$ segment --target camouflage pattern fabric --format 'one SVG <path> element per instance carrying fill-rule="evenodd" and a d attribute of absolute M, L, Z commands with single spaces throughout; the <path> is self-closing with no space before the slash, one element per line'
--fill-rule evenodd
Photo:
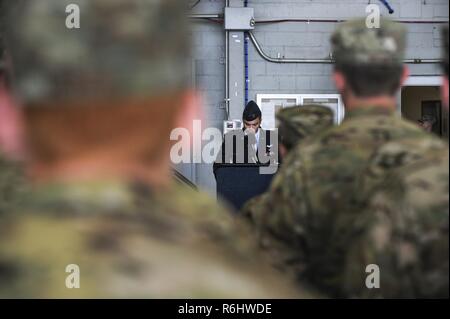
<path fill-rule="evenodd" d="M 9 160 L 5 155 L 0 140 L 0 214 L 2 214 L 7 207 L 9 207 L 26 186 L 26 184 L 22 165 Z M 2 87 L 6 84 L 2 83 L 6 80 L 7 73 L 5 42 L 4 42 L 1 23 L 0 24 L 0 95 L 5 93 L 6 89 Z M 0 109 L 3 108 L 4 99 L 0 98 Z M 0 2 L 0 11 L 2 7 L 2 2 Z M 2 15 L 0 12 L 0 19 L 1 21 Z"/>
<path fill-rule="evenodd" d="M 53 184 L 34 190 L 23 203 L 3 216 L 0 225 L 0 297 L 39 298 L 117 298 L 303 298 L 315 296 L 295 287 L 283 276 L 273 270 L 263 258 L 259 256 L 247 229 L 207 197 L 196 192 L 178 186 L 162 191 L 154 192 L 144 185 L 100 181 L 102 182 Z M 66 266 L 73 264 L 78 265 L 80 270 L 80 289 L 70 289 L 66 288 Z"/>
<path fill-rule="evenodd" d="M 245 206 L 243 211 L 255 226 L 262 246 L 280 256 L 277 262 L 279 267 L 291 269 L 301 281 L 307 280 L 333 296 L 346 297 L 448 297 L 449 280 L 448 275 L 449 260 L 448 249 L 449 180 L 448 144 L 424 132 L 413 124 L 402 120 L 390 111 L 377 107 L 349 111 L 342 125 L 331 129 L 304 143 L 300 143 L 289 155 L 267 194 L 256 204 Z M 371 264 L 379 265 L 380 272 L 380 289 L 367 289 L 365 281 L 367 276 L 366 267 Z"/>
<path fill-rule="evenodd" d="M 278 131 L 281 143 L 290 149 L 296 145 L 300 141 L 307 137 L 312 136 L 327 129 L 333 125 L 333 111 L 327 107 L 319 105 L 303 105 L 294 107 L 284 108 L 278 112 L 276 115 Z"/>
<path fill-rule="evenodd" d="M 401 65 L 405 56 L 406 38 L 405 39 L 406 28 L 401 24 L 385 18 L 380 18 L 380 28 L 368 28 L 366 25 L 366 18 L 347 21 L 339 25 L 331 39 L 333 55 L 337 65 Z"/>
<path fill-rule="evenodd" d="M 308 297 L 312 295 L 293 286 L 288 277 L 276 272 L 259 253 L 247 227 L 234 220 L 229 212 L 207 197 L 185 188 L 155 188 L 142 183 L 130 183 L 128 178 L 114 171 L 110 180 L 96 176 L 88 176 L 90 182 L 82 182 L 73 172 L 69 182 L 59 175 L 52 175 L 26 193 L 19 202 L 3 210 L 0 216 L 0 297 L 41 298 L 107 298 L 247 298 Z M 26 110 L 25 115 L 60 114 L 55 111 L 63 109 L 83 120 L 74 122 L 75 116 L 69 118 L 72 124 L 91 128 L 89 106 L 99 107 L 117 105 L 121 115 L 134 106 L 130 101 L 142 100 L 163 110 L 144 125 L 156 124 L 170 132 L 169 113 L 182 106 L 155 103 L 174 99 L 156 99 L 159 95 L 172 97 L 188 93 L 185 62 L 189 55 L 189 30 L 185 8 L 187 2 L 176 0 L 22 0 L 10 2 L 13 7 L 8 16 L 8 44 L 14 64 L 16 91 Z M 66 29 L 66 7 L 71 3 L 80 7 L 81 29 Z M 86 166 L 59 149 L 56 164 L 43 155 L 38 163 L 47 165 L 50 171 L 64 161 L 73 160 L 84 170 Z M 66 285 L 68 265 L 78 265 L 80 272 L 80 288 L 70 289 Z M 70 129 L 56 116 L 46 121 L 45 129 L 56 122 L 63 135 Z M 111 129 L 118 137 L 122 131 L 127 138 L 127 126 L 139 125 L 135 123 L 119 123 Z M 83 156 L 96 158 L 97 150 L 79 147 Z M 42 141 L 51 143 L 55 132 L 43 132 Z M 106 107 L 97 113 L 99 121 L 112 111 Z M 119 143 L 125 160 L 132 150 Z M 157 171 L 164 163 L 156 162 L 154 166 L 148 164 L 148 169 Z M 74 135 L 86 141 L 86 132 L 73 131 Z M 118 164 L 101 157 L 101 165 Z M 88 138 L 99 139 L 95 131 L 88 134 Z M 37 151 L 31 145 L 31 152 L 35 161 Z M 165 137 L 161 134 L 154 137 L 160 141 Z M 139 169 L 144 156 L 140 154 Z M 28 122 L 27 132 L 33 129 Z"/>
<path fill-rule="evenodd" d="M 304 139 L 312 138 L 317 134 L 318 134 L 333 126 L 333 113 L 331 109 L 327 107 L 319 105 L 303 105 L 294 107 L 284 108 L 276 113 L 276 118 L 280 143 L 285 146 L 288 151 L 292 150 L 298 143 L 306 141 Z M 245 204 L 244 209 L 246 211 L 258 211 L 265 202 L 265 197 L 270 196 L 269 194 L 262 194 L 251 199 Z M 273 255 L 272 259 L 277 260 L 279 256 Z M 277 249 L 269 249 L 274 253 Z M 283 269 L 283 271 L 287 271 L 287 269 Z"/>
<path fill-rule="evenodd" d="M 4 214 L 8 209 L 14 205 L 25 192 L 27 188 L 27 181 L 23 169 L 23 165 L 9 160 L 4 156 L 0 153 L 0 215 Z"/>
<path fill-rule="evenodd" d="M 281 256 L 276 263 L 295 272 L 299 281 L 307 280 L 323 291 L 338 297 L 448 297 L 449 289 L 448 221 L 449 207 L 448 144 L 423 131 L 414 124 L 406 122 L 394 114 L 395 106 L 366 104 L 354 106 L 346 111 L 346 118 L 341 126 L 332 128 L 297 146 L 289 154 L 268 193 L 257 203 L 244 207 L 244 213 L 255 226 L 261 245 Z M 336 67 L 377 66 L 401 67 L 405 49 L 406 32 L 402 25 L 383 18 L 379 28 L 368 29 L 364 19 L 351 20 L 339 25 L 331 38 Z M 372 290 L 366 281 L 369 277 L 367 266 L 378 265 L 381 287 Z"/>
<path fill-rule="evenodd" d="M 91 100 L 99 97 L 122 98 L 132 95 L 138 97 L 159 94 L 168 90 L 186 87 L 189 80 L 189 72 L 187 60 L 190 54 L 189 30 L 185 8 L 186 4 L 178 0 L 151 1 L 131 0 L 73 0 L 18 0 L 11 4 L 8 27 L 9 41 L 10 50 L 16 62 L 15 69 L 16 89 L 22 100 L 27 103 L 55 100 Z M 77 5 L 79 9 L 80 28 L 66 28 L 66 20 L 72 21 L 71 16 L 65 10 L 70 5 Z"/>

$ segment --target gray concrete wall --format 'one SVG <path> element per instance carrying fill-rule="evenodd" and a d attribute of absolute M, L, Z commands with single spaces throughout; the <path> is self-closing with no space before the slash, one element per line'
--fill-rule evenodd
<path fill-rule="evenodd" d="M 221 24 L 206 22 L 195 22 L 194 33 L 194 47 L 193 58 L 195 62 L 195 80 L 197 87 L 205 95 L 205 126 L 221 128 L 226 115 L 223 106 L 225 79 L 224 57 L 225 37 Z M 285 65 L 265 62 L 250 43 L 249 57 L 250 87 L 250 99 L 256 99 L 256 94 L 265 93 L 309 94 L 318 93 L 337 93 L 330 78 L 332 65 L 289 64 Z M 301 23 L 291 22 L 285 23 L 257 25 L 254 34 L 266 53 L 275 57 L 279 55 L 288 58 L 325 58 L 330 54 L 329 38 L 336 25 L 335 23 Z M 334 19 L 343 19 L 365 15 L 365 8 L 369 3 L 381 4 L 376 0 L 249 0 L 249 7 L 254 7 L 256 20 L 289 18 Z M 448 20 L 448 0 L 390 0 L 391 4 L 396 11 L 391 17 L 404 20 Z M 440 24 L 409 24 L 407 58 L 440 58 Z M 211 166 L 201 164 L 196 167 L 195 180 L 199 186 L 214 194 L 215 184 Z M 202 0 L 192 13 L 222 13 L 225 0 Z M 411 74 L 416 75 L 440 75 L 440 69 L 434 65 L 411 65 Z M 382 14 L 388 16 L 387 10 L 380 5 Z"/>

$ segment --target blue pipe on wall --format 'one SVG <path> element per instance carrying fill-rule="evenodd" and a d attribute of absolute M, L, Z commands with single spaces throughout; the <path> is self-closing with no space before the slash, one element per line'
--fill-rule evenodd
<path fill-rule="evenodd" d="M 389 14 L 393 14 L 394 12 L 394 10 L 390 5 L 387 0 L 380 0 L 385 6 L 389 11 Z"/>

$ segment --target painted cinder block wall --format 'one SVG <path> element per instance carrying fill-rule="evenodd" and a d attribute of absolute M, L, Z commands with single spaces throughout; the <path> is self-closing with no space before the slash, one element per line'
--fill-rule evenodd
<path fill-rule="evenodd" d="M 194 48 L 193 52 L 194 68 L 193 80 L 197 88 L 205 96 L 205 117 L 204 126 L 222 128 L 226 115 L 224 108 L 225 68 L 224 64 L 225 50 L 225 37 L 222 24 L 195 21 L 193 36 Z M 333 65 L 317 64 L 275 64 L 267 62 L 260 57 L 250 42 L 249 53 L 250 99 L 256 99 L 256 94 L 267 93 L 285 93 L 289 94 L 304 93 L 308 94 L 321 93 L 337 93 L 330 78 Z M 330 52 L 329 38 L 337 23 L 304 23 L 290 22 L 273 24 L 257 24 L 253 33 L 266 53 L 275 57 L 280 56 L 288 58 L 323 58 L 328 56 Z M 331 19 L 344 19 L 365 15 L 365 9 L 368 4 L 381 4 L 376 0 L 248 0 L 248 6 L 254 8 L 256 20 L 292 18 Z M 397 19 L 408 20 L 437 21 L 448 20 L 448 0 L 389 0 L 396 12 L 390 16 L 386 9 L 380 5 L 382 14 Z M 409 32 L 407 58 L 440 58 L 441 48 L 440 24 L 407 24 Z M 211 165 L 197 164 L 190 177 L 202 188 L 214 195 L 216 187 Z M 202 0 L 191 13 L 222 13 L 226 0 Z M 441 71 L 436 64 L 410 65 L 412 75 L 440 75 Z"/>

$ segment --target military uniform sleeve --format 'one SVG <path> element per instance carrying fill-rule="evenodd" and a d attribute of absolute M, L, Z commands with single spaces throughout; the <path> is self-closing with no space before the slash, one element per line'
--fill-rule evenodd
<path fill-rule="evenodd" d="M 298 236 L 302 236 L 304 232 L 303 227 L 307 212 L 307 200 L 305 188 L 305 174 L 302 168 L 302 161 L 295 156 L 288 156 L 285 163 L 275 178 L 268 192 L 248 202 L 242 210 L 243 213 L 257 229 L 261 241 L 267 241 L 269 237 L 275 238 L 278 240 L 290 243 L 294 243 L 298 242 Z"/>

